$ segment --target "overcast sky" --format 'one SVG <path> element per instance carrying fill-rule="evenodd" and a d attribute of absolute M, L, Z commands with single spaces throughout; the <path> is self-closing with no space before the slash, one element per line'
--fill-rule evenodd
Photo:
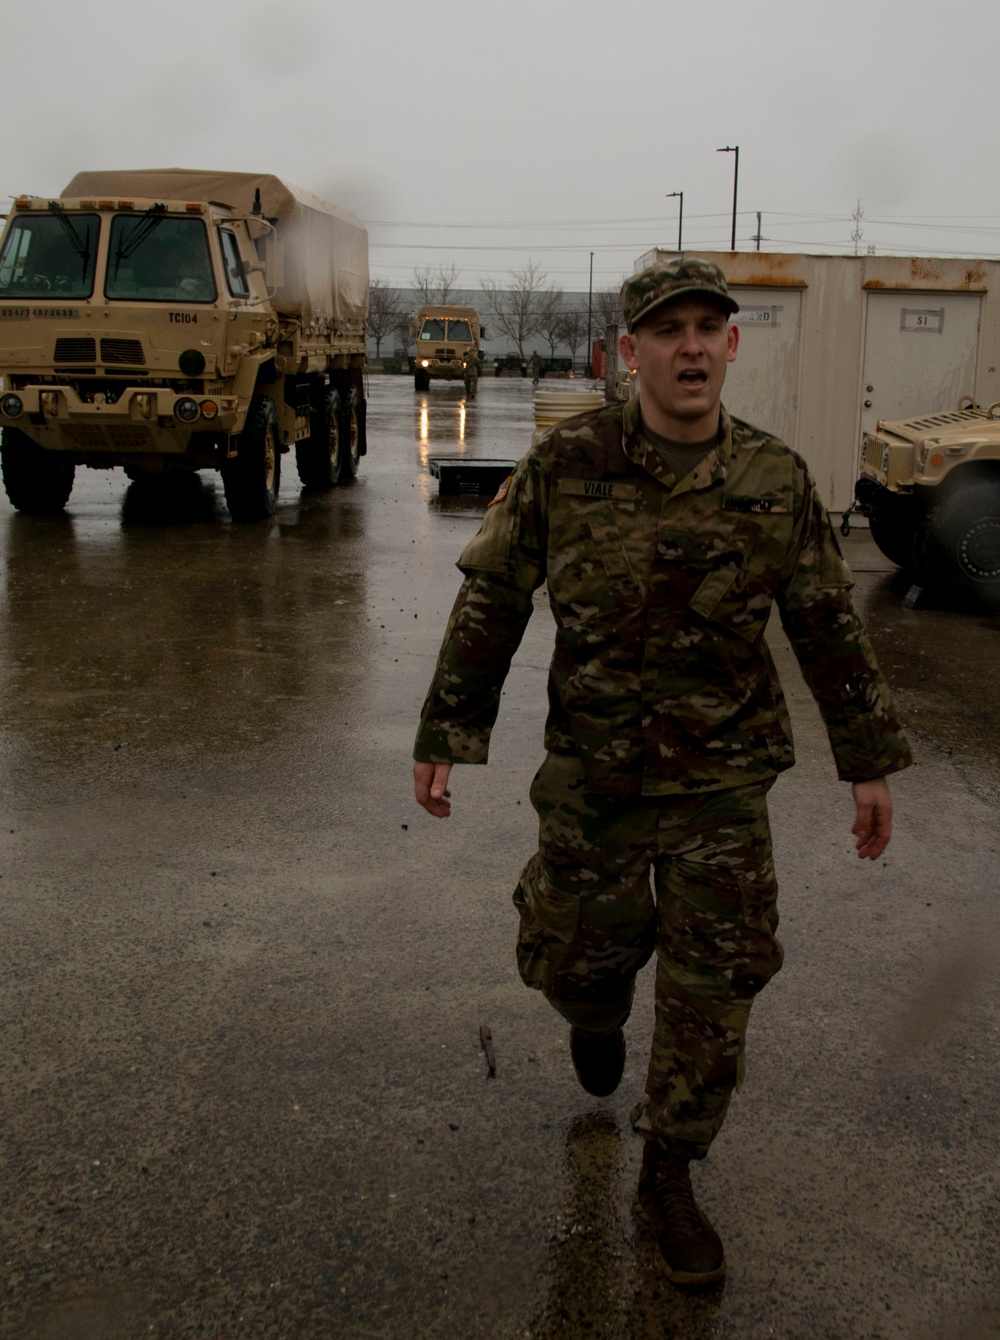
<path fill-rule="evenodd" d="M 821 6 L 798 0 L 709 0 L 681 5 L 665 0 L 497 0 L 269 0 L 37 0 L 5 14 L 0 194 L 56 194 L 78 169 L 174 166 L 273 172 L 355 211 L 369 229 L 372 275 L 409 287 L 415 268 L 455 266 L 464 287 L 534 262 L 559 288 L 587 289 L 592 251 L 595 288 L 616 284 L 648 248 L 678 244 L 679 200 L 666 194 L 683 190 L 683 249 L 727 250 L 731 239 L 735 155 L 716 150 L 739 145 L 737 248 L 752 250 L 760 213 L 761 250 L 984 256 L 1000 254 L 1000 214 L 994 57 L 1000 46 L 1000 6 L 993 0 L 847 0 Z"/>

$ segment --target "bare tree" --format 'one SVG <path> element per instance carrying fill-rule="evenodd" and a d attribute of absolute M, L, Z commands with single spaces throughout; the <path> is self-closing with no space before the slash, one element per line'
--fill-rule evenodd
<path fill-rule="evenodd" d="M 401 315 L 402 295 L 382 279 L 371 280 L 369 294 L 369 311 L 367 325 L 368 332 L 376 339 L 376 358 L 380 357 L 381 341 L 395 330 Z"/>
<path fill-rule="evenodd" d="M 447 270 L 441 265 L 435 274 L 429 267 L 414 270 L 414 286 L 420 301 L 420 305 L 443 305 L 447 304 L 455 288 L 459 272 L 453 263 Z"/>
<path fill-rule="evenodd" d="M 563 330 L 566 314 L 563 308 L 563 293 L 561 289 L 551 288 L 540 293 L 538 328 L 549 346 L 550 356 L 554 358 L 556 347 L 563 339 Z"/>
<path fill-rule="evenodd" d="M 572 309 L 563 313 L 561 329 L 561 339 L 567 346 L 574 361 L 576 357 L 576 350 L 586 338 L 586 313 L 578 309 Z"/>
<path fill-rule="evenodd" d="M 438 284 L 441 305 L 448 303 L 455 288 L 459 272 L 453 263 L 446 272 L 442 266 L 438 270 Z"/>
<path fill-rule="evenodd" d="M 401 310 L 397 315 L 397 321 L 394 327 L 394 331 L 404 353 L 408 354 L 411 346 L 414 342 L 413 321 L 412 316 Z"/>
<path fill-rule="evenodd" d="M 623 323 L 623 316 L 620 301 L 620 287 L 610 287 L 598 290 L 593 292 L 593 307 L 595 330 L 599 336 L 603 336 L 607 327 L 611 325 L 617 326 Z"/>
<path fill-rule="evenodd" d="M 499 330 L 515 344 L 519 355 L 523 360 L 525 342 L 540 329 L 540 315 L 546 275 L 530 261 L 524 269 L 510 272 L 511 282 L 507 287 L 502 287 L 494 280 L 485 276 L 480 276 L 480 284 L 486 296 L 487 306 Z"/>

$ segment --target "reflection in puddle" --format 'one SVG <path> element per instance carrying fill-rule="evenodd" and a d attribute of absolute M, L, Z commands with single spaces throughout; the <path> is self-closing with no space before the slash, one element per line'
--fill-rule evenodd
<path fill-rule="evenodd" d="M 469 403 L 463 389 L 459 390 L 447 386 L 434 391 L 422 393 L 417 404 L 416 434 L 418 442 L 423 446 L 430 444 L 440 446 L 445 444 L 463 446 L 476 435 L 476 420 L 475 407 Z"/>

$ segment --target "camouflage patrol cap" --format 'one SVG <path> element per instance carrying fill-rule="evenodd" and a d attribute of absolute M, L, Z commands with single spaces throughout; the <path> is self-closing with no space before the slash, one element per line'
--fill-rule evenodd
<path fill-rule="evenodd" d="M 690 294 L 701 294 L 716 298 L 729 315 L 740 309 L 729 293 L 725 277 L 721 269 L 713 263 L 696 257 L 677 256 L 668 261 L 653 265 L 626 280 L 621 289 L 620 302 L 629 332 L 654 309 L 673 299 Z"/>

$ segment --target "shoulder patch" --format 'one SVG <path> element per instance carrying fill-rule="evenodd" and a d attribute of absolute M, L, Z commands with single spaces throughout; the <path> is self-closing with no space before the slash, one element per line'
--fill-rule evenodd
<path fill-rule="evenodd" d="M 499 487 L 497 492 L 488 505 L 490 507 L 503 501 L 506 497 L 508 493 L 513 479 L 513 475 L 509 474 Z"/>

